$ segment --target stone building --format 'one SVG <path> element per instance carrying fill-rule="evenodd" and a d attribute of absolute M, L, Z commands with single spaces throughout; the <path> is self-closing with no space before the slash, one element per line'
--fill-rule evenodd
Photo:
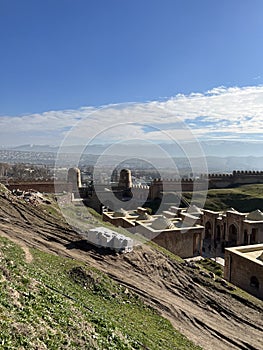
<path fill-rule="evenodd" d="M 243 246 L 228 248 L 225 249 L 225 257 L 224 278 L 228 281 L 244 290 L 253 295 L 263 300 L 263 244 L 256 244 L 254 245 Z"/>
<path fill-rule="evenodd" d="M 161 215 L 153 220 L 138 221 L 138 232 L 150 239 L 154 242 L 170 251 L 175 254 L 183 258 L 187 258 L 200 255 L 202 254 L 202 241 L 203 226 L 197 224 L 189 223 L 189 224 L 178 217 L 173 219 L 168 219 Z"/>
<path fill-rule="evenodd" d="M 140 207 L 132 211 L 126 211 L 122 209 L 115 211 L 109 211 L 103 212 L 103 220 L 109 222 L 114 225 L 124 227 L 134 234 L 138 234 L 148 240 L 150 240 L 160 245 L 183 258 L 191 257 L 196 255 L 200 255 L 202 251 L 202 238 L 204 227 L 196 223 L 191 220 L 183 219 L 177 216 L 175 211 L 173 217 L 168 218 L 164 215 L 168 213 L 163 213 L 163 215 L 150 215 L 147 213 L 147 209 Z"/>
<path fill-rule="evenodd" d="M 206 244 L 214 245 L 218 243 L 222 244 L 222 249 L 226 246 L 231 246 L 255 244 L 263 242 L 263 214 L 259 209 L 249 213 L 241 213 L 233 209 L 231 209 L 224 212 L 216 212 L 208 210 L 202 210 L 201 223 L 204 227 L 204 239 Z"/>

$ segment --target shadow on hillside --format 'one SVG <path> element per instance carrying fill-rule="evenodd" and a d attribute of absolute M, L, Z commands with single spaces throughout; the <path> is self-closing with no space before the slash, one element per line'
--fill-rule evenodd
<path fill-rule="evenodd" d="M 94 245 L 90 244 L 85 240 L 78 240 L 80 241 L 75 241 L 65 245 L 66 248 L 70 250 L 73 249 L 78 249 L 87 252 L 94 252 L 102 256 L 112 255 L 113 256 L 117 254 L 116 252 L 108 248 L 98 247 Z"/>

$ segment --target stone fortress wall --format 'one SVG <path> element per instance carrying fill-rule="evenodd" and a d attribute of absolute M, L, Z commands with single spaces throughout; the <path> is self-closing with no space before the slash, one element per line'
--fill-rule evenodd
<path fill-rule="evenodd" d="M 177 192 L 175 191 L 190 192 L 194 190 L 201 190 L 206 188 L 208 181 L 208 188 L 210 189 L 229 188 L 246 184 L 256 184 L 263 183 L 263 171 L 234 171 L 230 174 L 216 174 L 202 175 L 197 179 L 186 178 L 178 179 L 154 179 L 150 186 L 138 185 L 132 185 L 133 192 L 142 196 L 141 191 L 149 191 L 149 198 L 153 199 L 160 198 L 164 187 L 168 191 Z M 26 190 L 33 189 L 42 192 L 51 193 L 55 193 L 54 182 L 52 181 L 37 181 L 35 182 L 11 182 L 6 184 L 7 188 L 12 189 L 18 189 Z M 80 171 L 76 168 L 69 170 L 68 182 L 61 182 L 61 184 L 57 184 L 57 189 L 61 191 L 67 189 L 67 183 L 70 183 L 74 185 L 73 191 L 80 190 L 81 196 L 84 195 L 87 190 L 81 186 Z"/>
<path fill-rule="evenodd" d="M 201 190 L 207 189 L 212 189 L 229 188 L 247 184 L 256 184 L 263 183 L 263 171 L 234 171 L 230 174 L 214 174 L 202 175 L 198 178 L 194 179 L 190 178 L 174 179 L 154 179 L 149 189 L 149 195 L 150 199 L 161 198 L 161 194 L 163 191 L 168 192 L 168 191 L 175 192 L 189 192 Z"/>
<path fill-rule="evenodd" d="M 208 175 L 209 183 L 209 188 L 219 188 L 234 187 L 239 185 L 248 184 L 252 184 L 263 183 L 263 171 L 233 171 L 232 174 L 210 174 Z"/>

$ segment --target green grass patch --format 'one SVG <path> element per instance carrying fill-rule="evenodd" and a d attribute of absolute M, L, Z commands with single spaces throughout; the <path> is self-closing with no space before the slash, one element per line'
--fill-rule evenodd
<path fill-rule="evenodd" d="M 223 272 L 224 274 L 223 267 L 221 265 L 212 260 L 208 258 L 206 258 L 198 261 L 197 264 L 201 266 L 207 270 L 213 272 L 216 276 L 223 277 Z"/>
<path fill-rule="evenodd" d="M 232 207 L 241 212 L 249 212 L 254 210 L 259 209 L 263 211 L 263 184 L 252 184 L 250 185 L 245 185 L 233 188 L 217 189 L 212 189 L 208 190 L 204 208 L 210 210 L 219 211 L 228 209 Z M 195 193 L 195 203 L 192 204 L 200 205 L 205 194 L 205 192 L 201 191 Z M 182 194 L 186 200 L 191 201 L 192 193 L 186 192 Z"/>
<path fill-rule="evenodd" d="M 185 350 L 200 349 L 175 330 L 170 323 L 150 307 L 145 305 L 139 297 L 123 286 L 115 282 L 106 275 L 95 269 L 75 260 L 60 257 L 32 249 L 33 261 L 29 264 L 25 262 L 24 252 L 15 244 L 6 239 L 0 238 L 0 257 L 1 261 L 0 276 L 0 329 L 0 349 L 35 349 L 39 348 L 58 349 L 114 349 L 118 350 L 127 349 L 180 349 Z"/>

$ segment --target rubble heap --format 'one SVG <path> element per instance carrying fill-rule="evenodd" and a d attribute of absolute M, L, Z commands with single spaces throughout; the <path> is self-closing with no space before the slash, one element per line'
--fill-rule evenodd
<path fill-rule="evenodd" d="M 51 204 L 51 201 L 44 197 L 42 193 L 39 192 L 34 190 L 25 191 L 18 189 L 14 189 L 16 190 L 12 190 L 12 194 L 17 197 L 24 200 L 24 201 L 33 205 L 46 204 Z"/>

